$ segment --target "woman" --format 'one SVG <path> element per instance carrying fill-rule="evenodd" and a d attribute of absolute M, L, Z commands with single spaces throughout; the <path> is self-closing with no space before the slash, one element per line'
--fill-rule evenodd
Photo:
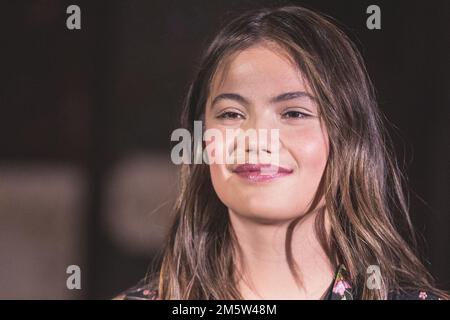
<path fill-rule="evenodd" d="M 216 163 L 183 165 L 181 169 L 181 189 L 175 208 L 175 216 L 158 270 L 119 297 L 126 299 L 428 299 L 449 298 L 445 293 L 435 288 L 431 277 L 415 253 L 415 241 L 402 184 L 401 174 L 389 146 L 389 141 L 379 113 L 373 87 L 368 77 L 360 54 L 348 38 L 330 19 L 304 8 L 291 6 L 247 12 L 226 25 L 211 42 L 201 61 L 199 70 L 191 85 L 184 105 L 183 126 L 192 132 L 195 120 L 203 120 L 204 130 L 268 129 L 277 131 L 278 139 L 272 144 L 264 144 L 225 142 L 223 149 L 233 155 L 242 150 L 246 160 L 239 164 Z M 277 163 L 252 162 L 248 160 L 252 154 L 278 155 Z M 262 173 L 267 166 L 277 171 L 268 175 Z"/>

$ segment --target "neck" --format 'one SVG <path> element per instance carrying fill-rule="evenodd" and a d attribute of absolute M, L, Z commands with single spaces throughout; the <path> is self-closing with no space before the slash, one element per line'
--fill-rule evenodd
<path fill-rule="evenodd" d="M 331 284 L 335 270 L 325 252 L 321 246 L 315 232 L 314 223 L 317 212 L 313 213 L 303 218 L 294 228 L 291 242 L 293 259 L 297 266 L 300 284 L 289 267 L 285 247 L 286 235 L 290 221 L 283 223 L 265 224 L 236 214 L 229 209 L 231 223 L 236 235 L 241 254 L 237 253 L 238 287 L 244 299 L 320 299 Z"/>

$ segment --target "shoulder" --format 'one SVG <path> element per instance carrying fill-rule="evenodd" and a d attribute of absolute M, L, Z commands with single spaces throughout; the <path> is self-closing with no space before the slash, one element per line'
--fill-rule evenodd
<path fill-rule="evenodd" d="M 158 300 L 158 287 L 156 277 L 148 278 L 146 277 L 137 282 L 136 284 L 120 293 L 115 299 L 124 300 Z"/>

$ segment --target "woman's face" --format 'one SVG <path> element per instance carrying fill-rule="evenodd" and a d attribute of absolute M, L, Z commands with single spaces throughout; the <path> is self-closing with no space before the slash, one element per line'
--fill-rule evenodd
<path fill-rule="evenodd" d="M 266 145 L 259 140 L 239 144 L 237 140 L 225 141 L 211 145 L 207 142 L 211 151 L 215 148 L 234 156 L 241 152 L 245 159 L 237 157 L 241 163 L 253 163 L 257 166 L 221 163 L 210 163 L 210 172 L 213 186 L 219 198 L 234 214 L 266 223 L 281 222 L 301 216 L 307 209 L 316 191 L 325 167 L 328 155 L 328 137 L 326 131 L 319 118 L 319 108 L 308 86 L 297 67 L 277 48 L 264 45 L 257 45 L 239 52 L 232 56 L 219 69 L 211 85 L 211 91 L 205 111 L 205 130 L 216 129 L 225 137 L 227 129 L 258 130 L 267 128 Z M 270 129 L 278 131 L 278 145 L 270 143 Z M 261 161 L 263 154 L 273 157 L 271 161 Z M 271 163 L 267 172 L 262 171 L 268 166 L 257 165 Z"/>

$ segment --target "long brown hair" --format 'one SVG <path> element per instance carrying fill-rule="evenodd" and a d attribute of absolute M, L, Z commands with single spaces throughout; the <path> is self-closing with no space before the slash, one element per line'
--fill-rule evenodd
<path fill-rule="evenodd" d="M 324 232 L 324 209 L 316 218 L 316 231 L 331 262 L 336 266 L 344 264 L 355 287 L 363 289 L 357 295 L 363 299 L 386 299 L 388 292 L 418 288 L 446 295 L 434 288 L 431 277 L 415 253 L 416 241 L 408 212 L 408 200 L 404 191 L 404 179 L 394 157 L 389 139 L 378 108 L 374 90 L 358 50 L 331 18 L 297 6 L 268 9 L 259 9 L 242 14 L 223 27 L 205 51 L 194 79 L 191 84 L 183 106 L 182 126 L 193 132 L 193 121 L 202 119 L 211 83 L 220 64 L 232 54 L 264 41 L 275 43 L 283 49 L 303 73 L 318 101 L 322 121 L 326 126 L 329 137 L 330 149 L 327 164 L 311 208 L 324 196 L 330 223 L 330 232 Z M 227 209 L 214 192 L 207 164 L 184 164 L 180 171 L 180 190 L 174 210 L 174 218 L 163 253 L 158 275 L 160 299 L 242 299 L 236 284 L 235 250 L 237 243 L 228 216 Z M 379 265 L 382 277 L 381 290 L 367 290 L 366 285 L 366 271 L 369 265 Z M 295 275 L 296 270 L 290 245 L 293 227 L 300 219 L 296 219 L 290 226 L 286 239 L 286 251 L 289 265 Z"/>

